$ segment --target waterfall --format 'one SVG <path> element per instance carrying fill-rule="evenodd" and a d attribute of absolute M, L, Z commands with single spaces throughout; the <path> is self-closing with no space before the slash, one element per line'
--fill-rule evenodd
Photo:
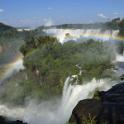
<path fill-rule="evenodd" d="M 30 124 L 66 124 L 68 121 L 72 113 L 72 111 L 79 101 L 82 100 L 89 98 L 92 98 L 96 90 L 107 90 L 112 87 L 113 84 L 114 86 L 114 82 L 109 83 L 111 82 L 108 80 L 103 79 L 99 80 L 93 79 L 93 80 L 89 82 L 85 82 L 81 85 L 73 84 L 69 83 L 72 82 L 73 78 L 74 77 L 68 77 L 65 82 L 65 85 L 64 85 L 62 97 L 57 100 L 45 101 L 47 102 L 42 102 L 38 104 L 31 102 L 26 107 L 20 108 L 11 108 L 4 105 L 0 105 L 0 115 L 3 115 L 9 117 L 14 117 L 22 120 L 29 123 Z"/>
<path fill-rule="evenodd" d="M 116 54 L 116 62 L 124 62 L 124 52 L 122 55 L 117 53 Z"/>
<path fill-rule="evenodd" d="M 48 29 L 44 30 L 46 33 L 51 35 L 57 37 L 58 40 L 62 43 L 63 43 L 69 40 L 76 40 L 76 41 L 80 39 L 92 39 L 105 41 L 112 40 L 121 40 L 118 36 L 119 31 L 117 30 L 104 30 L 104 31 L 101 29 L 60 29 L 50 28 L 52 29 Z"/>
<path fill-rule="evenodd" d="M 117 76 L 119 77 L 123 75 L 124 73 L 124 53 L 122 54 L 120 54 L 116 53 L 116 57 L 114 63 L 116 63 L 116 67 L 114 71 Z"/>

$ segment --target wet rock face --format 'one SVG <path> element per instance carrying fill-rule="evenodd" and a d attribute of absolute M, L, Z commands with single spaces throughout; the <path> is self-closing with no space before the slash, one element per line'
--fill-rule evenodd
<path fill-rule="evenodd" d="M 124 95 L 124 82 L 122 82 L 114 86 L 109 90 L 105 92 L 105 94 L 109 94 L 107 95 L 112 94 L 117 94 Z"/>
<path fill-rule="evenodd" d="M 85 117 L 88 117 L 90 115 L 92 117 L 97 117 L 98 113 L 99 115 L 99 111 L 101 108 L 101 102 L 99 100 L 93 99 L 86 99 L 88 100 L 84 100 L 80 101 L 74 109 L 72 113 L 72 115 L 70 119 L 70 122 L 74 122 L 77 124 L 80 124 L 82 119 Z M 75 122 L 77 121 L 78 121 L 80 122 Z"/>
<path fill-rule="evenodd" d="M 19 120 L 11 121 L 6 118 L 2 116 L 0 116 L 0 124 L 28 124 L 26 123 L 25 123 Z"/>
<path fill-rule="evenodd" d="M 95 117 L 96 123 L 99 124 L 104 121 L 108 122 L 108 124 L 124 124 L 124 92 L 124 82 L 123 82 L 114 86 L 109 90 L 105 92 L 100 92 L 99 95 L 101 99 L 101 100 L 92 99 L 90 100 L 84 100 L 80 101 L 74 109 L 71 117 L 70 122 L 75 122 L 75 124 L 82 124 L 81 119 L 82 121 L 83 117 L 88 117 L 90 113 L 91 118 L 94 117 Z"/>

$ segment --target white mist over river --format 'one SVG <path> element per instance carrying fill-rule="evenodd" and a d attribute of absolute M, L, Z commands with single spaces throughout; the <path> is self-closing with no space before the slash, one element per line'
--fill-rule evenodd
<path fill-rule="evenodd" d="M 86 99 L 88 98 L 92 98 L 96 90 L 100 90 L 98 91 L 104 90 L 104 91 L 109 89 L 116 83 L 109 80 L 96 80 L 94 79 L 90 82 L 85 83 L 81 85 L 79 85 L 73 84 L 75 85 L 70 84 L 70 80 L 71 82 L 73 79 L 72 77 L 68 77 L 65 82 L 64 88 L 63 89 L 63 93 L 62 97 L 57 100 L 57 102 L 49 101 L 43 102 L 39 104 L 34 103 L 32 102 L 28 105 L 26 107 L 20 108 L 10 108 L 4 105 L 0 105 L 0 115 L 2 115 L 13 118 L 18 119 L 20 119 L 31 124 L 65 124 L 69 119 L 74 108 L 80 100 Z"/>

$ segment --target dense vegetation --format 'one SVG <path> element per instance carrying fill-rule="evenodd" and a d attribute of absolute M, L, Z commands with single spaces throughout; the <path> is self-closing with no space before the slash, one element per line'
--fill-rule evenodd
<path fill-rule="evenodd" d="M 2 23 L 0 23 L 0 32 L 4 32 L 10 30 L 14 30 L 15 28 L 11 26 L 6 25 Z"/>
<path fill-rule="evenodd" d="M 30 32 L 15 33 L 10 31 L 13 35 L 11 36 L 10 33 L 6 39 L 3 35 L 0 40 L 1 44 L 8 43 L 8 41 L 14 44 L 10 47 L 14 50 L 19 42 L 22 46 L 22 40 L 25 39 L 25 43 L 20 50 L 24 56 L 24 63 L 26 70 L 19 73 L 4 83 L 0 94 L 1 101 L 5 102 L 9 101 L 11 103 L 18 104 L 22 104 L 27 99 L 32 99 L 30 98 L 39 99 L 45 99 L 61 94 L 65 79 L 69 76 L 79 74 L 78 83 L 82 83 L 87 80 L 90 80 L 95 77 L 96 79 L 103 78 L 113 78 L 112 71 L 113 65 L 112 60 L 114 59 L 113 48 L 110 43 L 104 42 L 99 41 L 89 40 L 85 42 L 83 41 L 78 43 L 73 41 L 64 43 L 64 44 L 59 43 L 57 39 L 53 37 L 46 35 L 43 31 L 38 29 Z M 122 24 L 116 19 L 110 23 L 106 23 L 109 27 L 113 28 L 113 27 L 117 28 L 117 22 L 119 22 L 119 26 L 122 28 L 123 22 Z M 121 41 L 118 46 L 120 52 L 123 51 L 119 48 L 122 48 Z M 13 40 L 13 36 L 18 40 Z M 1 53 L 1 55 L 1 59 L 3 62 L 3 58 Z M 82 72 L 79 76 L 80 68 Z M 7 33 L 8 35 L 8 30 Z"/>
<path fill-rule="evenodd" d="M 22 35 L 23 34 L 13 33 L 11 31 L 11 34 L 6 33 L 0 37 L 0 64 L 4 64 L 8 62 L 13 60 L 18 54 L 19 53 L 19 49 L 22 45 L 23 43 L 24 45 L 24 36 L 25 38 L 24 34 Z M 14 35 L 11 35 L 12 34 Z"/>
<path fill-rule="evenodd" d="M 98 41 L 95 41 L 91 39 L 85 42 L 81 40 L 79 43 L 71 41 L 72 42 L 67 42 L 63 44 L 59 43 L 55 37 L 47 36 L 40 28 L 33 31 L 27 32 L 18 32 L 13 28 L 8 26 L 4 28 L 3 24 L 0 33 L 0 46 L 4 47 L 4 52 L 0 56 L 0 64 L 5 63 L 10 57 L 15 55 L 18 51 L 20 46 L 22 46 L 20 49 L 21 52 L 24 56 L 24 65 L 26 68 L 26 70 L 21 71 L 9 79 L 8 79 L 1 85 L 0 90 L 0 102 L 15 105 L 23 105 L 27 101 L 34 99 L 39 100 L 48 99 L 52 98 L 61 94 L 65 79 L 69 76 L 74 75 L 78 75 L 78 82 L 82 84 L 83 82 L 88 81 L 95 77 L 96 79 L 105 78 L 115 78 L 112 71 L 113 65 L 112 61 L 115 59 L 113 47 L 110 43 Z M 124 20 L 116 19 L 110 22 L 106 22 L 105 24 L 100 23 L 83 25 L 79 24 L 80 25 L 65 25 L 57 26 L 57 28 L 71 28 L 69 27 L 77 28 L 82 26 L 82 28 L 87 28 L 91 27 L 94 28 L 102 26 L 103 29 L 115 29 L 113 30 L 119 29 L 120 31 L 119 35 L 124 36 Z M 91 116 L 82 118 L 82 123 L 87 124 L 95 124 L 95 117 L 89 117 Z M 121 41 L 117 43 L 117 48 L 119 53 L 123 53 L 124 47 L 124 43 Z M 83 73 L 79 73 L 81 69 Z M 94 96 L 97 97 L 97 92 Z M 76 124 L 74 123 L 68 123 L 71 124 Z M 76 77 L 74 81 L 77 80 Z"/>
<path fill-rule="evenodd" d="M 124 18 L 119 24 L 120 35 L 123 36 L 124 36 Z"/>
<path fill-rule="evenodd" d="M 26 70 L 21 72 L 17 74 L 12 78 L 4 83 L 4 86 L 3 86 L 5 90 L 1 90 L 0 98 L 5 102 L 9 101 L 9 103 L 22 104 L 27 99 L 32 99 L 30 98 L 39 99 L 45 99 L 61 94 L 65 79 L 67 78 L 67 76 L 75 75 L 79 74 L 80 68 L 79 70 L 79 66 L 82 70 L 82 74 L 78 77 L 81 77 L 78 79 L 79 83 L 83 83 L 83 81 L 90 80 L 94 77 L 99 78 L 97 79 L 102 78 L 111 77 L 111 69 L 113 66 L 112 61 L 114 58 L 113 54 L 113 50 L 110 44 L 103 42 L 96 41 L 92 40 L 88 40 L 87 42 L 79 42 L 81 43 L 73 42 L 67 42 L 63 44 L 59 43 L 56 38 L 48 36 L 34 36 L 27 39 L 25 44 L 21 47 L 21 52 L 23 53 L 24 57 L 24 64 L 26 68 Z"/>

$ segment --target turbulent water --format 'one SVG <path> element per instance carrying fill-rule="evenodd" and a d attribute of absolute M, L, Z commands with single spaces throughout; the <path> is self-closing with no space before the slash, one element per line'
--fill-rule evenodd
<path fill-rule="evenodd" d="M 65 124 L 69 119 L 71 115 L 72 111 L 79 101 L 84 99 L 91 98 L 92 98 L 96 90 L 107 90 L 112 87 L 111 86 L 115 84 L 115 82 L 111 82 L 108 80 L 96 80 L 94 79 L 90 82 L 85 83 L 81 85 L 71 84 L 70 83 L 73 79 L 72 77 L 68 77 L 65 82 L 65 85 L 64 85 L 62 98 L 56 101 L 54 100 L 43 102 L 41 104 L 37 104 L 32 102 L 27 106 L 23 108 L 10 108 L 4 105 L 0 105 L 0 115 L 3 115 L 8 117 L 17 118 L 29 123 L 30 124 Z"/>
<path fill-rule="evenodd" d="M 84 40 L 84 38 L 87 39 L 92 39 L 106 41 L 115 40 L 119 40 L 118 33 L 120 32 L 117 30 L 104 30 L 104 31 L 100 29 L 58 29 L 52 28 L 54 29 L 50 29 L 44 30 L 46 33 L 54 36 L 57 37 L 58 40 L 62 43 L 63 43 L 69 40 L 78 40 L 83 38 Z"/>

